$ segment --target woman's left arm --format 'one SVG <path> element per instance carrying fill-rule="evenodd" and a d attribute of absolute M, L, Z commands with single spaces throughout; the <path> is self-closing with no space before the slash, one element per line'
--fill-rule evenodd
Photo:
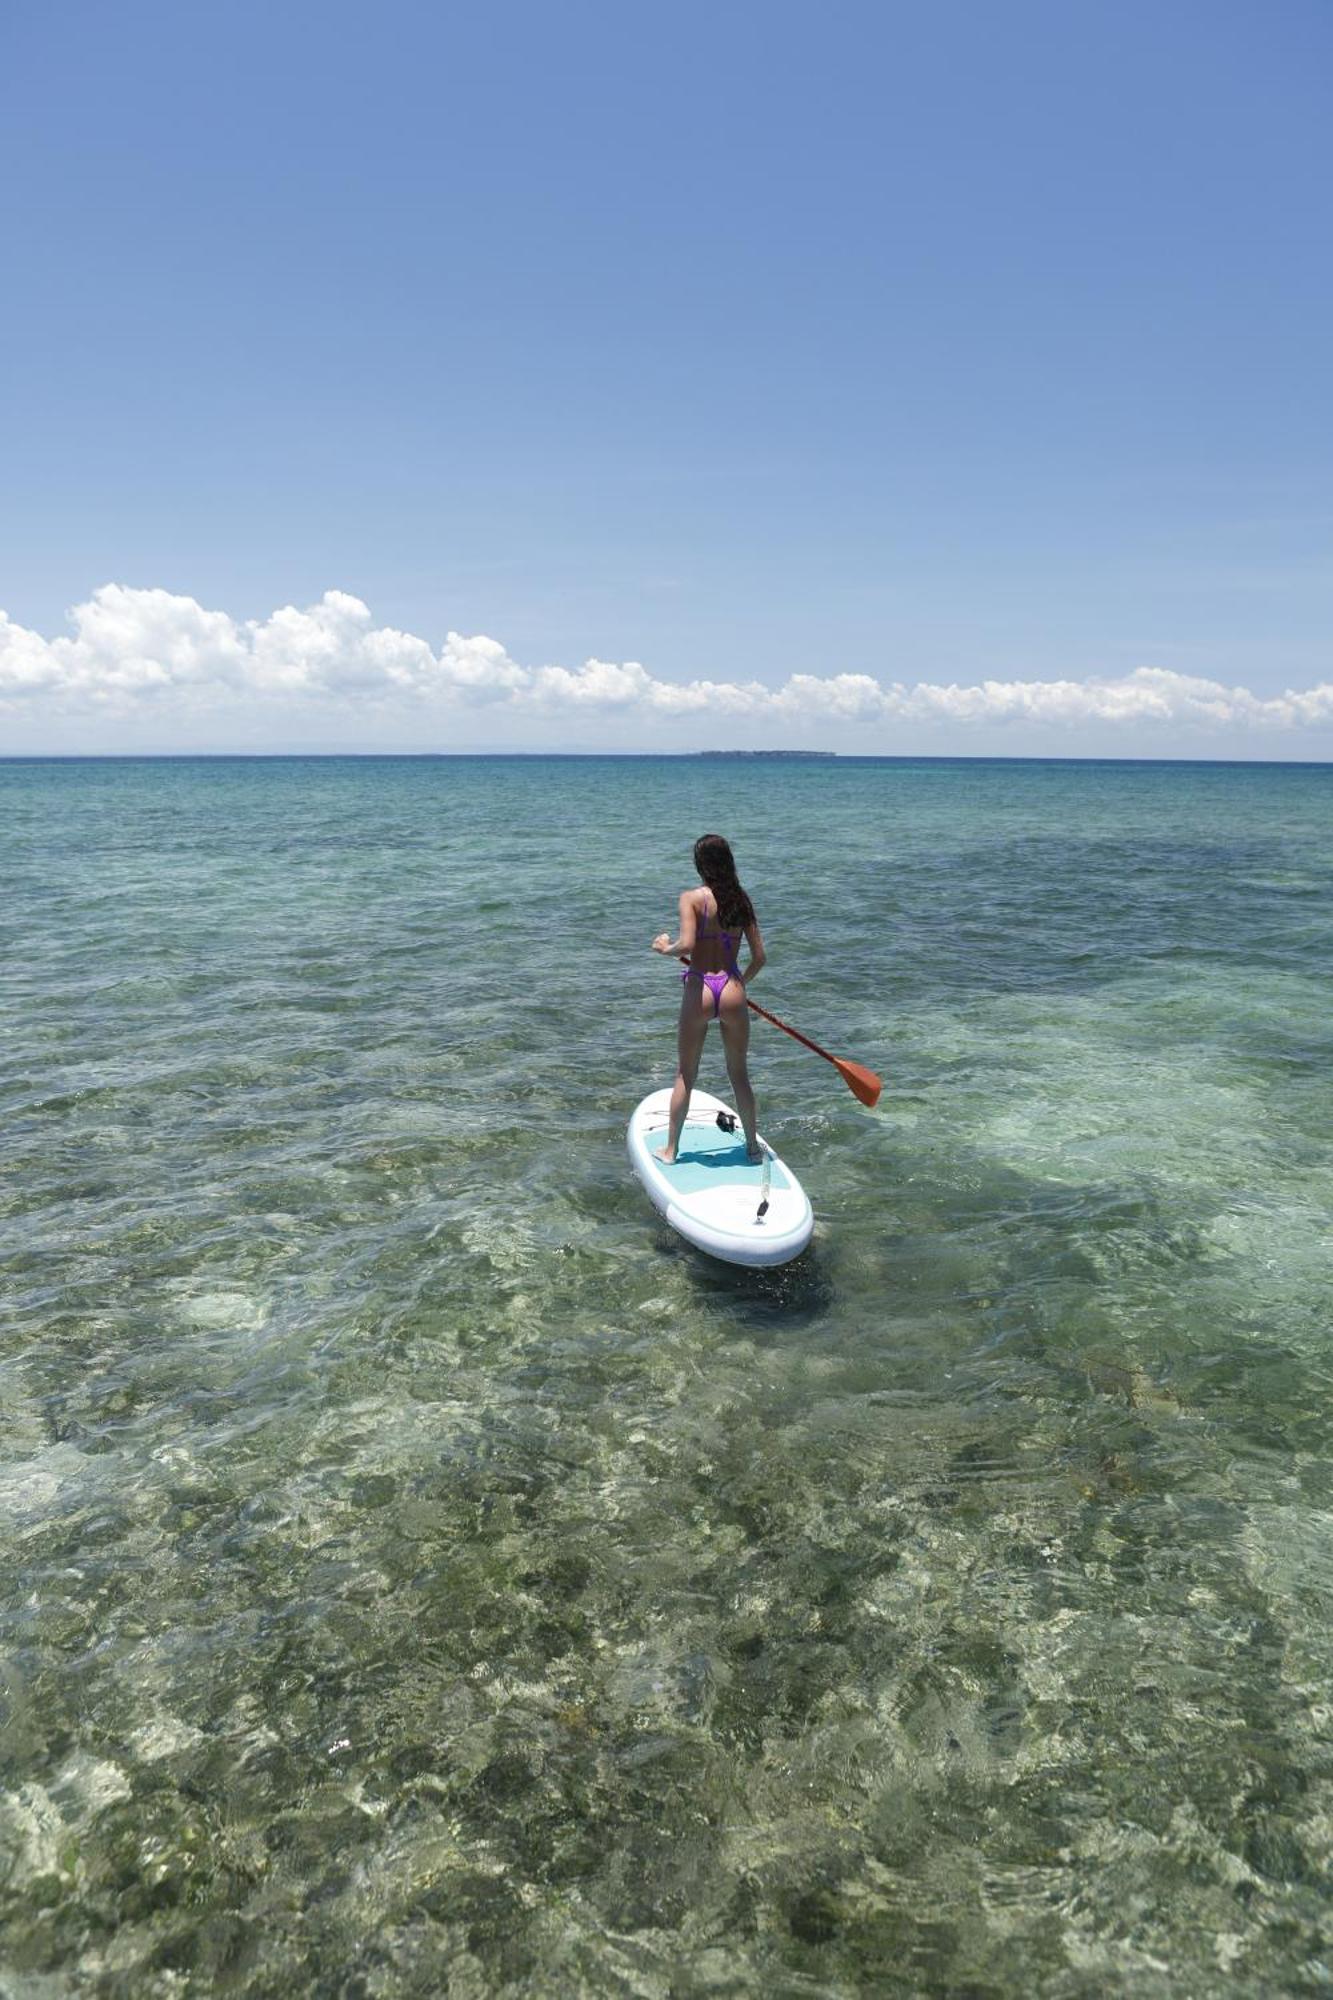
<path fill-rule="evenodd" d="M 673 941 L 665 931 L 653 940 L 652 947 L 654 951 L 667 956 L 688 957 L 694 950 L 697 932 L 697 913 L 695 903 L 695 892 L 686 890 L 679 898 L 679 936 Z"/>
<path fill-rule="evenodd" d="M 750 954 L 745 970 L 740 976 L 744 985 L 748 986 L 763 968 L 768 961 L 757 919 L 746 926 L 745 935 Z"/>

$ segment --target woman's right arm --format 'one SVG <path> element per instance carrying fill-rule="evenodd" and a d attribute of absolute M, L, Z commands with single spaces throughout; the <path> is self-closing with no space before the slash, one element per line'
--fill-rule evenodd
<path fill-rule="evenodd" d="M 651 949 L 660 954 L 688 958 L 694 949 L 697 929 L 697 911 L 694 892 L 688 890 L 681 893 L 679 900 L 679 935 L 673 942 L 667 933 L 662 933 L 653 940 Z"/>
<path fill-rule="evenodd" d="M 750 954 L 748 962 L 741 976 L 743 984 L 747 986 L 762 969 L 767 961 L 766 954 L 757 920 L 746 926 L 745 935 Z"/>

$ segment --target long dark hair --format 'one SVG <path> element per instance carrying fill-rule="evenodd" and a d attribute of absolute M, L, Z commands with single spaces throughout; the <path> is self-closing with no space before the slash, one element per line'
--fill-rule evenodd
<path fill-rule="evenodd" d="M 715 895 L 720 925 L 729 930 L 743 930 L 755 922 L 755 912 L 750 898 L 738 880 L 735 861 L 729 843 L 721 834 L 707 833 L 696 841 L 693 852 L 695 867 L 702 880 Z"/>

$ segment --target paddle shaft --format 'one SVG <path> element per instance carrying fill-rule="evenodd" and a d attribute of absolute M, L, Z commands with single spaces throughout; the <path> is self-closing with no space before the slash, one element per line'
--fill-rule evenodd
<path fill-rule="evenodd" d="M 766 1010 L 752 999 L 747 992 L 746 997 L 747 1005 L 763 1018 L 824 1059 L 836 1064 L 840 1059 L 835 1057 L 810 1038 Z"/>

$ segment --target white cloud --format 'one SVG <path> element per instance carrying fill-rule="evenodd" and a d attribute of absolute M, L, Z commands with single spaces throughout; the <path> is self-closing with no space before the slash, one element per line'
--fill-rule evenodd
<path fill-rule="evenodd" d="M 840 721 L 873 720 L 894 713 L 894 690 L 883 687 L 870 676 L 844 673 L 830 676 L 803 674 L 791 675 L 782 688 L 769 697 L 783 713 L 797 717 L 821 716 Z"/>
<path fill-rule="evenodd" d="M 757 682 L 743 683 L 700 681 L 678 683 L 655 679 L 637 662 L 617 664 L 591 659 L 574 672 L 560 667 L 542 667 L 531 676 L 526 689 L 527 703 L 556 709 L 564 707 L 633 710 L 661 715 L 682 715 L 704 711 L 754 715 L 774 706 L 774 691 Z"/>
<path fill-rule="evenodd" d="M 808 730 L 810 724 L 1094 725 L 1155 724 L 1290 731 L 1333 724 L 1333 682 L 1262 698 L 1244 688 L 1146 666 L 1118 678 L 931 684 L 880 681 L 862 673 L 796 673 L 776 688 L 753 680 L 676 682 L 655 678 L 641 663 L 589 660 L 577 668 L 519 665 L 494 638 L 448 633 L 438 652 L 423 638 L 374 623 L 368 606 L 353 596 L 332 590 L 308 608 L 282 607 L 263 620 L 238 621 L 182 595 L 110 584 L 70 612 L 70 633 L 49 639 L 0 615 L 0 708 L 84 716 L 139 713 L 169 703 L 173 713 L 275 700 L 312 706 L 508 706 L 536 717 L 563 713 L 662 720 L 700 715 L 744 717 Z"/>

